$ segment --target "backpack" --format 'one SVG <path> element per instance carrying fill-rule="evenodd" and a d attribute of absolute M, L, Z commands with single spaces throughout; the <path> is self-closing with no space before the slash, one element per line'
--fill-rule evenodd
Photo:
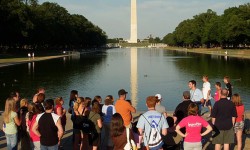
<path fill-rule="evenodd" d="M 82 129 L 83 133 L 90 134 L 94 136 L 97 132 L 95 126 L 94 122 L 91 121 L 91 119 L 94 115 L 95 117 L 95 114 L 89 118 L 86 116 L 81 116 L 83 117 L 82 120 Z"/>
<path fill-rule="evenodd" d="M 147 141 L 149 148 L 153 148 L 161 144 L 163 140 L 162 141 L 162 137 L 160 131 L 158 130 L 158 126 L 161 120 L 162 116 L 162 114 L 158 123 L 156 123 L 153 119 L 151 123 L 148 121 L 144 115 L 142 115 L 148 123 L 150 126 L 151 127 L 150 132 L 148 137 L 146 136 Z"/>

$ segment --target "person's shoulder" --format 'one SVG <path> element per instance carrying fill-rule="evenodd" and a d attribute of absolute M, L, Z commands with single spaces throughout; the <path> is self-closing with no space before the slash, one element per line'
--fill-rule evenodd
<path fill-rule="evenodd" d="M 11 116 L 13 117 L 17 116 L 17 112 L 13 111 L 11 111 Z"/>

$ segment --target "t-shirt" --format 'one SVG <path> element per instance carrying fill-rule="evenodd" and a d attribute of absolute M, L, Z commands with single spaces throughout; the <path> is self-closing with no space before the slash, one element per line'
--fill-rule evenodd
<path fill-rule="evenodd" d="M 155 109 L 157 111 L 161 113 L 165 113 L 166 111 L 165 107 L 160 104 L 161 105 L 156 104 Z"/>
<path fill-rule="evenodd" d="M 114 150 L 124 150 L 124 148 L 127 142 L 126 129 L 126 127 L 123 132 L 120 136 L 114 137 L 112 137 L 112 138 L 114 145 Z M 130 129 L 130 132 L 129 139 L 135 140 L 134 139 L 133 135 Z"/>
<path fill-rule="evenodd" d="M 128 126 L 131 122 L 132 120 L 131 111 L 134 111 L 135 109 L 130 103 L 125 100 L 117 100 L 116 104 L 115 105 L 116 112 L 120 114 L 122 116 L 124 123 L 125 126 Z"/>
<path fill-rule="evenodd" d="M 6 124 L 5 133 L 8 134 L 16 134 L 17 132 L 17 127 L 15 123 L 14 119 L 17 115 L 17 113 L 13 111 L 11 111 L 10 118 L 9 119 L 9 123 L 4 123 Z"/>
<path fill-rule="evenodd" d="M 227 91 L 228 89 L 228 97 L 230 97 L 231 99 L 232 95 L 232 87 L 231 83 L 227 83 L 226 86 Z"/>
<path fill-rule="evenodd" d="M 209 91 L 211 91 L 211 84 L 209 82 L 205 82 L 204 81 L 202 90 L 203 96 L 204 97 L 202 98 L 207 99 L 208 90 Z M 211 92 L 210 95 L 209 94 L 208 99 L 211 99 Z"/>
<path fill-rule="evenodd" d="M 100 114 L 98 113 L 96 113 L 92 111 L 91 110 L 88 118 L 94 123 L 96 131 L 98 132 L 96 133 L 100 133 L 100 128 L 99 128 L 97 120 L 101 119 Z"/>
<path fill-rule="evenodd" d="M 243 121 L 244 117 L 244 105 L 239 105 L 241 106 L 236 106 L 237 115 L 236 122 L 240 122 Z"/>
<path fill-rule="evenodd" d="M 140 116 L 137 124 L 137 128 L 144 130 L 144 133 L 143 138 L 145 146 L 149 145 L 148 144 L 148 139 L 146 139 L 150 136 L 151 128 L 153 127 L 157 127 L 158 131 L 161 133 L 163 128 L 164 129 L 165 129 L 169 127 L 167 121 L 164 116 L 160 113 L 154 110 L 150 111 L 148 111 L 143 114 L 143 116 Z M 151 125 L 149 124 L 150 122 L 151 124 Z"/>
<path fill-rule="evenodd" d="M 112 105 L 103 105 L 102 109 L 103 117 L 103 122 L 106 123 L 110 123 L 112 118 L 112 115 L 116 113 L 115 107 Z"/>
<path fill-rule="evenodd" d="M 41 145 L 48 146 L 53 146 L 57 144 L 58 144 L 58 133 L 57 135 L 58 130 L 56 124 L 60 116 L 57 115 L 53 113 L 44 113 L 37 115 L 36 120 L 36 121 L 38 124 L 38 129 L 41 135 L 40 137 L 40 141 Z"/>
<path fill-rule="evenodd" d="M 199 116 L 189 116 L 185 118 L 178 124 L 181 128 L 185 127 L 186 129 L 186 133 L 187 135 L 184 140 L 186 142 L 201 142 L 201 131 L 202 127 L 206 127 L 208 126 L 208 122 L 201 117 Z"/>
<path fill-rule="evenodd" d="M 233 126 L 232 121 L 232 117 L 237 117 L 237 114 L 236 109 L 233 103 L 227 99 L 225 98 L 223 98 L 221 99 L 215 103 L 212 112 L 211 117 L 216 119 L 214 125 L 218 128 L 216 129 L 223 130 L 228 130 L 232 128 Z"/>
<path fill-rule="evenodd" d="M 176 122 L 177 124 L 184 118 L 188 116 L 188 106 L 192 103 L 194 103 L 190 100 L 185 100 L 179 104 L 176 108 L 174 113 L 173 116 L 177 117 L 177 122 Z"/>
<path fill-rule="evenodd" d="M 196 102 L 200 102 L 201 99 L 203 99 L 203 95 L 201 91 L 202 90 L 200 90 L 196 88 L 195 90 L 190 90 L 190 94 L 191 98 L 190 97 L 191 101 Z"/>

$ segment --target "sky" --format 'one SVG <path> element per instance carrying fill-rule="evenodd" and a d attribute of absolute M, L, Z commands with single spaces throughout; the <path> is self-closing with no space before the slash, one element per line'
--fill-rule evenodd
<path fill-rule="evenodd" d="M 147 38 L 150 34 L 154 37 L 158 37 L 163 38 L 167 34 L 173 32 L 180 22 L 186 19 L 191 19 L 193 16 L 207 11 L 207 9 L 211 9 L 219 15 L 223 14 L 224 10 L 230 7 L 238 6 L 249 2 L 249 0 L 137 0 L 137 10 L 138 38 L 141 39 Z M 120 38 L 129 39 L 130 35 L 130 0 L 39 0 L 40 4 L 46 1 L 54 2 L 67 9 L 70 14 L 79 14 L 84 16 L 93 23 L 98 26 L 106 32 L 109 38 Z"/>

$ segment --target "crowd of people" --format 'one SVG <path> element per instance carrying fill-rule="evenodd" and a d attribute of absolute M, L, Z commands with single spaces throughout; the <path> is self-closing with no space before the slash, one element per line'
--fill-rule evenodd
<path fill-rule="evenodd" d="M 131 105 L 131 100 L 127 100 L 127 91 L 123 89 L 118 90 L 119 98 L 115 101 L 113 95 L 107 95 L 102 105 L 102 97 L 97 95 L 93 99 L 79 96 L 77 90 L 70 91 L 69 108 L 67 111 L 64 107 L 64 101 L 62 97 L 58 97 L 54 99 L 49 99 L 45 100 L 45 89 L 39 87 L 31 102 L 26 99 L 20 99 L 19 92 L 11 92 L 9 97 L 6 101 L 3 116 L 3 130 L 5 133 L 8 150 L 14 150 L 18 148 L 26 150 L 53 150 L 64 149 L 61 140 L 65 132 L 66 120 L 68 119 L 72 120 L 73 128 L 72 144 L 74 150 L 105 150 L 144 149 L 148 150 L 171 149 L 198 150 L 202 150 L 202 140 L 205 135 L 210 134 L 213 138 L 212 142 L 215 150 L 220 150 L 222 145 L 225 150 L 229 150 L 230 144 L 234 142 L 234 137 L 236 136 L 238 150 L 242 150 L 242 134 L 244 126 L 244 106 L 239 94 L 233 94 L 229 77 L 224 77 L 225 88 L 223 88 L 220 82 L 215 82 L 216 93 L 211 95 L 211 85 L 207 76 L 203 75 L 203 85 L 202 90 L 198 89 L 194 79 L 188 82 L 189 91 L 183 91 L 183 100 L 176 108 L 172 117 L 167 113 L 166 109 L 162 104 L 162 98 L 161 94 L 146 97 L 146 105 L 148 109 L 145 113 L 139 115 L 138 120 L 134 120 L 132 113 L 136 113 L 136 109 Z M 202 112 L 203 107 L 207 107 L 210 113 L 206 118 L 211 118 L 211 122 L 207 122 Z M 215 102 L 213 107 L 211 102 L 213 98 Z M 70 113 L 70 117 L 66 118 L 66 113 Z"/>

